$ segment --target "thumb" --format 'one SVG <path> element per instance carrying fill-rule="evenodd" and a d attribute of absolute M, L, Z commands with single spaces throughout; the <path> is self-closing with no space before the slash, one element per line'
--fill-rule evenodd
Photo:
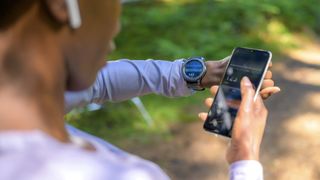
<path fill-rule="evenodd" d="M 245 77 L 242 78 L 240 86 L 241 90 L 241 102 L 240 107 L 241 111 L 248 112 L 250 112 L 253 106 L 254 102 L 254 98 L 255 90 L 253 88 L 252 84 L 249 79 L 249 78 L 245 76 Z"/>

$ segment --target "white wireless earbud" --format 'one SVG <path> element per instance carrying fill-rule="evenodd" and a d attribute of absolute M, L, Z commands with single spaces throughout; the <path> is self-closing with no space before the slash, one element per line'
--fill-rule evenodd
<path fill-rule="evenodd" d="M 74 29 L 76 29 L 80 27 L 82 23 L 81 18 L 78 2 L 78 0 L 65 0 L 67 7 L 69 15 L 70 26 Z"/>

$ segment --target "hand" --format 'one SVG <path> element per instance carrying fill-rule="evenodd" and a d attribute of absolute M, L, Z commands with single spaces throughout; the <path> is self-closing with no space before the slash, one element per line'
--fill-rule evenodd
<path fill-rule="evenodd" d="M 274 86 L 275 84 L 273 80 L 272 79 L 272 71 L 270 69 L 272 66 L 272 61 L 269 65 L 268 70 L 266 73 L 266 74 L 262 83 L 262 85 L 259 93 L 262 98 L 262 99 L 266 99 L 270 97 L 272 95 L 277 93 L 281 91 L 281 90 L 278 86 Z"/>
<path fill-rule="evenodd" d="M 230 59 L 230 55 L 222 60 L 218 61 L 207 61 L 205 62 L 207 69 L 206 75 L 202 78 L 201 82 L 201 86 L 207 88 L 208 88 L 215 85 L 219 85 L 226 69 L 228 63 Z M 269 68 L 264 78 L 260 92 L 261 98 L 266 99 L 272 95 L 277 93 L 280 92 L 280 88 L 274 85 L 274 81 L 272 79 L 272 71 L 269 69 L 272 67 L 272 63 L 269 63 Z"/>
<path fill-rule="evenodd" d="M 202 78 L 200 83 L 202 87 L 207 88 L 208 88 L 214 85 L 219 85 L 226 69 L 228 63 L 230 59 L 230 56 L 227 57 L 221 60 L 217 61 L 212 60 L 208 61 L 205 62 L 207 70 L 207 71 L 204 77 Z"/>
<path fill-rule="evenodd" d="M 253 100 L 254 98 L 255 91 L 250 81 L 247 77 L 244 77 L 241 82 L 241 92 L 242 100 L 236 117 L 233 125 L 232 134 L 232 138 L 229 146 L 227 150 L 226 158 L 229 164 L 241 160 L 259 160 L 260 145 L 263 137 L 268 112 L 263 103 L 262 99 L 260 95 L 257 97 L 256 101 Z M 212 105 L 213 99 L 208 97 L 204 103 L 209 107 Z M 214 86 L 210 89 L 212 94 L 216 94 L 219 86 Z M 207 117 L 207 113 L 200 113 L 199 116 L 204 121 Z"/>

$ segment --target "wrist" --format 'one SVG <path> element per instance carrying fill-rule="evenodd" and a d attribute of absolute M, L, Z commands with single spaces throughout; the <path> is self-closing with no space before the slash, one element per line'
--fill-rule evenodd
<path fill-rule="evenodd" d="M 228 163 L 231 164 L 238 161 L 251 160 L 259 161 L 259 157 L 258 159 L 256 156 L 246 152 L 238 152 L 238 153 L 231 156 L 232 157 L 227 158 Z"/>
<path fill-rule="evenodd" d="M 207 72 L 202 78 L 200 83 L 201 87 L 205 88 L 209 87 L 208 88 L 214 85 L 219 85 L 223 77 L 226 67 L 228 63 L 228 60 L 222 60 L 220 61 L 206 61 L 205 64 L 207 71 Z"/>
<path fill-rule="evenodd" d="M 250 160 L 260 161 L 259 160 L 259 150 L 254 150 L 254 149 L 250 147 L 238 146 L 231 145 L 227 153 L 226 158 L 229 164 L 231 164 L 237 161 Z"/>

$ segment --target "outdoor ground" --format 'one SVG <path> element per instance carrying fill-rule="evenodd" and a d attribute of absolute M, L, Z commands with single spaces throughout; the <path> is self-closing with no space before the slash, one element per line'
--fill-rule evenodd
<path fill-rule="evenodd" d="M 261 162 L 264 167 L 265 179 L 284 180 L 315 180 L 320 179 L 320 156 L 319 152 L 320 148 L 320 43 L 305 43 L 304 47 L 287 53 L 283 60 L 276 62 L 273 67 L 274 79 L 277 85 L 281 87 L 282 91 L 281 93 L 270 98 L 266 103 L 269 110 L 269 117 L 261 153 Z M 228 167 L 224 159 L 225 151 L 228 141 L 224 138 L 211 135 L 202 130 L 202 121 L 179 124 L 171 128 L 172 138 L 165 140 L 156 138 L 149 143 L 136 144 L 139 143 L 132 141 L 125 143 L 122 147 L 130 152 L 141 156 L 157 163 L 170 175 L 172 179 L 197 180 L 228 179 Z"/>

